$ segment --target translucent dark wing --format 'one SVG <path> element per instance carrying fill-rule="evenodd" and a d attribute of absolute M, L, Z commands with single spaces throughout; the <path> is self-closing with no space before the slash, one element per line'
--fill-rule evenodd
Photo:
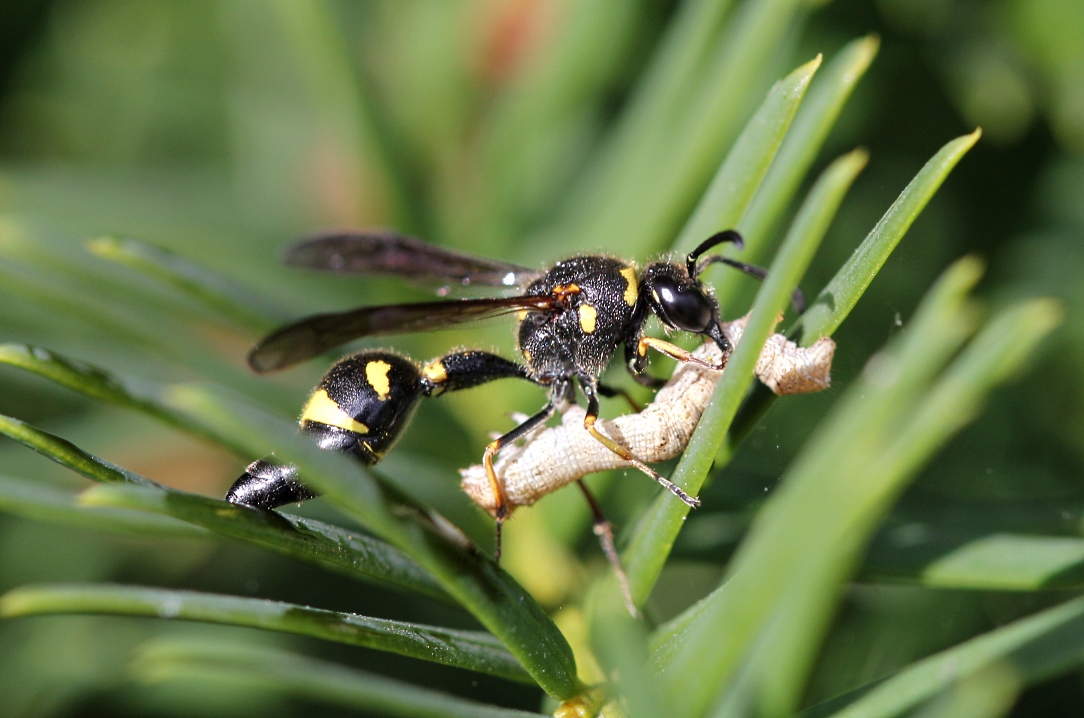
<path fill-rule="evenodd" d="M 342 344 L 362 337 L 401 334 L 430 329 L 444 328 L 509 314 L 522 310 L 547 311 L 553 309 L 555 300 L 552 295 L 495 298 L 365 307 L 338 313 L 313 315 L 281 328 L 259 342 L 247 358 L 252 369 L 262 373 L 284 368 L 319 355 Z"/>
<path fill-rule="evenodd" d="M 284 260 L 291 265 L 348 273 L 393 275 L 424 284 L 469 286 L 473 285 L 512 288 L 523 287 L 543 273 L 537 270 L 498 260 L 473 256 L 433 246 L 418 239 L 386 230 L 325 233 L 309 238 L 288 249 Z"/>

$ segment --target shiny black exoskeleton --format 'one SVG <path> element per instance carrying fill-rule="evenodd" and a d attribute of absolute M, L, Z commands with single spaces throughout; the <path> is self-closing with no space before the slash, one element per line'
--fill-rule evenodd
<path fill-rule="evenodd" d="M 465 388 L 500 378 L 526 378 L 523 366 L 486 352 L 468 351 L 455 352 L 423 366 L 406 357 L 384 350 L 367 350 L 347 357 L 334 364 L 310 395 L 299 420 L 300 431 L 323 449 L 342 453 L 370 466 L 379 462 L 398 440 L 416 410 L 420 398 Z M 299 479 L 296 467 L 266 456 L 250 464 L 228 491 L 226 498 L 229 502 L 269 509 L 314 498 L 316 494 Z"/>
<path fill-rule="evenodd" d="M 352 454 L 365 464 L 377 463 L 401 432 L 420 397 L 472 386 L 501 378 L 521 378 L 549 388 L 549 400 L 539 412 L 488 445 L 482 458 L 498 502 L 495 514 L 499 527 L 506 514 L 499 481 L 492 466 L 495 453 L 550 418 L 561 404 L 574 400 L 578 386 L 589 403 L 584 426 L 596 439 L 695 507 L 698 503 L 594 426 L 599 412 L 599 394 L 611 393 L 598 380 L 620 346 L 625 344 L 626 366 L 636 380 L 650 386 L 661 382 L 646 375 L 648 348 L 716 370 L 723 369 L 731 348 L 721 329 L 718 304 L 697 277 L 709 263 L 723 262 L 763 279 L 764 270 L 715 255 L 701 258 L 712 247 L 729 242 L 741 245 L 741 237 L 732 230 L 713 235 L 679 263 L 661 260 L 639 271 L 634 264 L 603 255 L 584 255 L 561 261 L 545 272 L 441 249 L 409 237 L 388 232 L 332 234 L 316 237 L 291 248 L 287 258 L 293 264 L 332 271 L 390 275 L 448 285 L 477 285 L 520 289 L 519 296 L 378 306 L 308 317 L 278 330 L 259 343 L 249 355 L 249 364 L 258 372 L 284 368 L 361 337 L 406 333 L 461 324 L 500 315 L 517 314 L 523 366 L 487 352 L 455 352 L 420 368 L 408 359 L 386 352 L 366 351 L 337 363 L 313 393 L 301 418 L 301 428 L 323 447 Z M 285 468 L 268 459 L 255 462 L 231 490 L 229 500 L 269 508 L 313 495 Z M 668 328 L 704 335 L 718 345 L 724 357 L 717 365 L 707 364 L 666 340 L 644 336 L 644 325 L 653 314 Z M 387 374 L 370 374 L 381 362 L 389 366 Z"/>

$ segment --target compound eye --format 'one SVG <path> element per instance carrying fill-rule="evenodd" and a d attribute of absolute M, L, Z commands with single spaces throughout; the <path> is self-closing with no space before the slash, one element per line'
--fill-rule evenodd
<path fill-rule="evenodd" d="M 697 287 L 675 281 L 669 278 L 659 278 L 652 287 L 654 295 L 660 309 L 660 319 L 671 326 L 684 331 L 702 333 L 706 331 L 713 319 L 713 307 L 707 297 Z"/>

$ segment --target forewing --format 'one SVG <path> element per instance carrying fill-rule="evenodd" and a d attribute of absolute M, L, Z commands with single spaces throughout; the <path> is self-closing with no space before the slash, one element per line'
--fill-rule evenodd
<path fill-rule="evenodd" d="M 284 368 L 317 356 L 347 342 L 364 337 L 401 334 L 419 331 L 446 328 L 522 311 L 549 311 L 555 306 L 552 295 L 544 295 L 364 307 L 339 313 L 313 315 L 281 328 L 265 338 L 249 353 L 248 361 L 253 370 L 262 373 Z"/>
<path fill-rule="evenodd" d="M 480 286 L 522 288 L 541 275 L 540 271 L 500 260 L 478 257 L 434 246 L 412 237 L 385 230 L 326 233 L 312 237 L 287 249 L 285 261 L 292 265 L 346 273 L 393 275 L 423 284 L 452 287 Z"/>

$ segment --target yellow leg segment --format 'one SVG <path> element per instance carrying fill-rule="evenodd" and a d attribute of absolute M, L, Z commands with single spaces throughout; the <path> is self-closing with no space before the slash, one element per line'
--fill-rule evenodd
<path fill-rule="evenodd" d="M 719 371 L 725 369 L 729 355 L 722 356 L 718 364 L 711 363 L 695 356 L 690 352 L 663 339 L 645 336 L 640 339 L 637 346 L 637 351 L 640 356 L 645 356 L 649 347 L 654 349 L 681 362 L 690 363 L 710 370 Z"/>
<path fill-rule="evenodd" d="M 502 441 L 498 439 L 487 445 L 483 458 L 483 464 L 489 480 L 495 503 L 495 543 L 494 556 L 495 562 L 499 563 L 501 555 L 501 547 L 502 525 L 507 515 L 507 501 L 493 465 L 493 457 L 502 447 Z"/>
<path fill-rule="evenodd" d="M 597 440 L 624 460 L 628 462 L 663 486 L 689 506 L 694 508 L 700 505 L 699 498 L 691 497 L 678 486 L 654 470 L 645 463 L 636 457 L 625 447 L 598 431 L 595 425 L 598 418 L 596 414 L 587 413 L 584 422 L 584 428 Z"/>

